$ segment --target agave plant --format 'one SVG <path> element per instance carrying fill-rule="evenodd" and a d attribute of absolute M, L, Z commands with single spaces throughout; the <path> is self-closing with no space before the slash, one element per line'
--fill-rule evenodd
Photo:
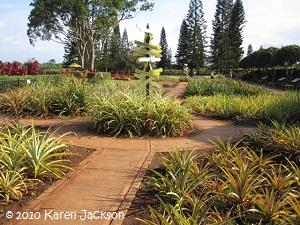
<path fill-rule="evenodd" d="M 0 171 L 0 197 L 4 198 L 7 202 L 8 201 L 11 199 L 16 200 L 20 200 L 22 197 L 22 192 L 26 189 L 26 185 L 23 178 L 20 174 L 20 173 L 14 171 L 10 171 L 6 170 L 7 171 Z"/>

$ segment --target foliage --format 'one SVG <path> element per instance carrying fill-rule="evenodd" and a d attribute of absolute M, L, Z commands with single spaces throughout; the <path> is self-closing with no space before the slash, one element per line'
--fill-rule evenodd
<path fill-rule="evenodd" d="M 73 63 L 79 63 L 80 56 L 78 54 L 76 38 L 72 33 L 72 32 L 69 31 L 66 37 L 66 42 L 64 45 L 65 54 L 64 54 L 63 58 L 64 58 L 63 62 L 64 66 L 68 66 Z M 81 61 L 80 63 L 82 63 Z"/>
<path fill-rule="evenodd" d="M 22 198 L 22 194 L 26 191 L 27 184 L 33 179 L 42 181 L 46 177 L 55 178 L 61 178 L 66 172 L 70 170 L 69 161 L 64 158 L 70 154 L 67 145 L 62 140 L 63 136 L 55 137 L 55 133 L 51 135 L 47 132 L 37 132 L 34 126 L 27 128 L 17 124 L 14 124 L 1 130 L 0 135 L 0 197 L 7 201 L 12 200 L 19 200 Z"/>
<path fill-rule="evenodd" d="M 191 70 L 195 69 L 197 70 L 204 66 L 206 58 L 205 50 L 206 40 L 206 22 L 204 16 L 202 0 L 190 0 L 189 9 L 186 18 L 187 31 L 188 31 L 187 35 L 188 39 L 187 52 L 187 63 L 190 69 Z"/>
<path fill-rule="evenodd" d="M 243 6 L 242 1 L 238 0 L 233 3 L 233 0 L 224 0 L 226 1 L 217 0 L 216 10 L 213 22 L 213 36 L 211 40 L 211 56 L 212 68 L 222 73 L 228 73 L 230 69 L 237 66 L 242 55 L 243 55 L 243 51 L 241 47 L 243 42 L 242 33 L 246 21 L 245 18 L 245 14 Z"/>
<path fill-rule="evenodd" d="M 134 14 L 140 11 L 146 11 L 152 9 L 153 3 L 149 2 L 146 0 L 130 0 L 132 1 L 118 0 L 113 2 L 109 1 L 88 1 L 66 0 L 56 0 L 50 3 L 46 0 L 36 0 L 29 3 L 32 8 L 29 18 L 27 34 L 31 43 L 34 44 L 37 39 L 48 40 L 54 39 L 59 42 L 65 44 L 69 42 L 68 37 L 70 32 L 72 32 L 72 37 L 76 38 L 76 47 L 80 60 L 80 64 L 84 69 L 87 53 L 89 56 L 89 69 L 94 71 L 95 53 L 98 45 L 100 42 L 100 51 L 102 50 L 103 44 L 111 34 L 117 23 L 123 20 L 132 18 Z"/>
<path fill-rule="evenodd" d="M 212 153 L 200 154 L 194 152 L 182 152 L 176 151 L 168 156 L 161 157 L 161 168 L 154 170 L 147 180 L 147 187 L 154 191 L 159 202 L 158 206 L 150 208 L 150 220 L 139 220 L 148 225 L 161 224 L 167 225 L 176 224 L 269 224 L 277 225 L 286 224 L 296 224 L 299 219 L 299 186 L 292 166 L 294 162 L 286 159 L 285 166 L 279 164 L 281 157 L 277 155 L 268 155 L 268 145 L 263 145 L 259 148 L 245 140 L 232 144 L 221 140 L 213 142 L 215 149 Z M 192 187 L 187 189 L 179 187 Z"/>
<path fill-rule="evenodd" d="M 13 61 L 12 63 L 8 62 L 4 63 L 1 61 L 0 62 L 0 75 L 7 75 L 11 76 L 12 75 L 23 75 L 27 74 L 27 71 L 21 63 L 17 61 Z"/>
<path fill-rule="evenodd" d="M 5 113 L 18 116 L 33 115 L 38 116 L 61 115 L 72 115 L 81 114 L 85 112 L 86 101 L 92 90 L 92 85 L 89 85 L 85 80 L 71 79 L 66 79 L 57 84 L 48 82 L 41 82 L 31 86 L 27 86 L 4 93 L 0 95 L 0 107 L 1 113 Z"/>
<path fill-rule="evenodd" d="M 180 30 L 180 33 L 178 42 L 178 46 L 177 51 L 175 56 L 177 64 L 179 68 L 183 68 L 184 64 L 187 64 L 188 62 L 188 49 L 189 41 L 187 24 L 185 18 L 182 22 Z M 184 74 L 183 73 L 183 71 L 181 71 L 180 75 Z"/>
<path fill-rule="evenodd" d="M 297 78 L 300 71 L 300 69 L 298 66 L 292 67 L 276 67 L 264 68 L 248 69 L 240 70 L 238 74 L 240 79 L 244 80 L 259 83 L 263 77 L 267 77 L 266 83 L 267 82 L 273 83 L 280 85 L 293 80 Z M 281 84 L 277 81 L 282 78 L 283 78 L 283 77 L 287 79 Z"/>
<path fill-rule="evenodd" d="M 244 54 L 243 47 L 243 29 L 245 25 L 246 21 L 244 8 L 243 5 L 242 0 L 235 0 L 230 14 L 230 18 L 228 34 L 230 46 L 228 50 L 229 54 L 229 58 L 228 60 L 229 64 L 229 68 L 237 68 L 239 65 L 239 63 L 242 58 Z"/>
<path fill-rule="evenodd" d="M 299 92 L 287 92 L 279 95 L 269 94 L 262 94 L 251 96 L 220 95 L 199 97 L 192 97 L 188 99 L 188 103 L 196 112 L 207 115 L 208 114 L 212 114 L 221 118 L 227 118 L 251 119 L 263 121 L 269 121 L 273 120 L 278 121 L 287 121 L 291 122 L 300 120 L 299 116 L 300 110 L 299 103 L 300 105 L 300 96 Z"/>
<path fill-rule="evenodd" d="M 283 47 L 279 49 L 277 48 L 271 47 L 267 49 L 261 49 L 257 51 L 254 52 L 246 57 L 242 60 L 241 59 L 240 66 L 243 68 L 255 68 L 281 66 L 290 66 L 295 64 L 300 61 L 300 47 L 296 45 L 289 45 Z"/>
<path fill-rule="evenodd" d="M 11 200 L 20 200 L 22 197 L 22 193 L 26 187 L 26 185 L 24 181 L 23 180 L 22 176 L 18 173 L 14 171 L 4 171 L 0 170 L 0 199 L 2 198 L 7 201 Z"/>
<path fill-rule="evenodd" d="M 106 94 L 100 93 L 96 94 L 91 100 L 89 104 L 89 112 L 93 118 L 94 122 L 94 126 L 97 131 L 101 133 L 117 136 L 121 135 L 138 136 L 148 135 L 153 136 L 177 136 L 182 134 L 189 126 L 190 116 L 189 111 L 178 102 L 170 99 L 161 97 L 160 95 L 154 94 L 149 97 L 135 93 L 117 92 L 115 93 Z"/>
<path fill-rule="evenodd" d="M 253 47 L 250 43 L 248 46 L 247 52 L 247 56 L 248 56 L 253 53 Z"/>
<path fill-rule="evenodd" d="M 277 154 L 281 154 L 285 157 L 294 156 L 300 156 L 300 130 L 299 126 L 295 125 L 289 125 L 281 124 L 277 122 L 273 122 L 272 126 L 268 126 L 260 124 L 259 128 L 258 130 L 247 135 L 246 138 L 248 145 L 254 146 L 258 149 L 263 146 L 268 147 L 268 152 L 277 152 Z M 283 177 L 287 178 L 289 177 L 286 173 Z M 295 157 L 292 158 L 295 160 Z"/>
<path fill-rule="evenodd" d="M 28 69 L 27 70 L 27 74 L 32 75 L 38 75 L 40 72 L 40 68 L 39 64 L 37 60 L 30 60 L 27 65 Z"/>
<path fill-rule="evenodd" d="M 254 85 L 248 84 L 244 82 L 241 81 L 224 78 L 209 79 L 203 78 L 205 79 L 194 79 L 189 81 L 186 92 L 186 95 L 191 96 L 197 95 L 206 96 L 211 96 L 220 94 L 225 95 L 256 95 L 261 94 L 266 92 L 265 89 Z"/>
<path fill-rule="evenodd" d="M 172 60 L 169 57 L 168 51 L 169 51 L 167 40 L 165 28 L 163 27 L 161 31 L 160 37 L 160 41 L 159 45 L 161 46 L 162 52 L 162 56 L 161 61 L 157 63 L 157 67 L 165 69 L 164 68 L 170 67 L 171 63 Z"/>

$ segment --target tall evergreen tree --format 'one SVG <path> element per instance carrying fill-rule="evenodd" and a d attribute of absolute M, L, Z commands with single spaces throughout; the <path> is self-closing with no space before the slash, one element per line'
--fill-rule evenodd
<path fill-rule="evenodd" d="M 120 28 L 118 24 L 114 29 L 111 39 L 110 46 L 110 51 L 112 60 L 116 60 L 120 55 L 122 48 L 122 43 L 121 39 Z"/>
<path fill-rule="evenodd" d="M 184 19 L 181 25 L 179 38 L 178 43 L 177 51 L 175 56 L 177 65 L 181 68 L 183 68 L 184 64 L 188 64 L 188 56 L 189 38 L 189 34 L 187 26 L 186 20 Z"/>
<path fill-rule="evenodd" d="M 206 22 L 204 18 L 204 16 L 202 0 L 191 0 L 189 5 L 189 9 L 186 18 L 187 27 L 189 40 L 188 41 L 188 62 L 190 70 L 194 69 L 198 69 L 204 66 L 206 58 L 205 48 L 206 42 Z"/>
<path fill-rule="evenodd" d="M 79 57 L 77 49 L 77 44 L 75 39 L 69 31 L 66 42 L 64 47 L 65 53 L 63 57 L 64 58 L 63 63 L 66 66 L 70 65 L 70 64 L 75 62 L 78 63 L 79 59 Z"/>
<path fill-rule="evenodd" d="M 165 28 L 163 27 L 161 31 L 160 37 L 160 41 L 159 43 L 161 47 L 162 51 L 161 55 L 162 53 L 161 61 L 157 63 L 157 66 L 162 68 L 166 68 L 170 66 L 171 62 L 170 61 L 169 54 L 168 50 L 169 51 L 167 40 Z"/>
<path fill-rule="evenodd" d="M 228 63 L 229 61 L 229 68 L 235 68 L 239 66 L 239 63 L 244 53 L 242 45 L 243 43 L 243 38 L 242 31 L 243 33 L 244 24 L 246 23 L 244 7 L 243 6 L 242 0 L 236 0 L 233 7 L 231 14 L 231 16 L 229 26 L 229 34 L 230 46 L 229 51 L 230 49 Z"/>
<path fill-rule="evenodd" d="M 172 50 L 173 49 L 169 48 L 167 54 L 167 60 L 169 65 L 167 66 L 171 67 L 172 65 L 172 56 L 173 58 Z"/>
<path fill-rule="evenodd" d="M 128 34 L 126 29 L 125 28 L 123 33 L 121 42 L 122 46 L 122 50 L 126 53 L 128 53 L 130 50 L 130 45 L 128 37 Z"/>
<path fill-rule="evenodd" d="M 230 27 L 231 15 L 233 4 L 233 0 L 217 0 L 216 10 L 213 22 L 213 33 L 211 41 L 211 59 L 212 67 L 217 70 L 221 72 L 225 71 L 227 69 L 228 65 L 227 65 L 231 55 Z"/>
<path fill-rule="evenodd" d="M 253 52 L 253 47 L 250 43 L 248 46 L 247 52 L 247 56 L 251 55 Z"/>
<path fill-rule="evenodd" d="M 222 51 L 221 46 L 222 34 L 223 30 L 222 15 L 222 3 L 221 5 L 222 0 L 217 0 L 216 10 L 213 22 L 213 36 L 211 40 L 211 61 L 213 69 L 219 69 L 221 66 Z"/>

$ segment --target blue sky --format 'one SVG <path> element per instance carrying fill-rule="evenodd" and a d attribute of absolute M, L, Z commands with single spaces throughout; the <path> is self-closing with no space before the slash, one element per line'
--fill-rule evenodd
<path fill-rule="evenodd" d="M 243 0 L 246 12 L 247 22 L 244 32 L 244 48 L 250 43 L 257 49 L 262 45 L 265 47 L 272 46 L 279 46 L 290 44 L 300 44 L 300 18 L 298 12 L 300 5 L 300 0 Z M 0 0 L 0 60 L 5 61 L 17 60 L 23 62 L 34 57 L 41 62 L 46 62 L 53 58 L 58 61 L 62 61 L 64 50 L 62 45 L 51 42 L 38 41 L 34 47 L 30 45 L 26 35 L 27 25 L 27 18 L 30 12 L 29 4 L 31 0 Z M 189 0 L 154 0 L 155 6 L 154 11 L 139 14 L 134 19 L 126 21 L 121 24 L 122 29 L 126 27 L 131 40 L 140 39 L 144 36 L 136 27 L 143 28 L 149 22 L 158 43 L 159 35 L 163 25 L 166 29 L 168 42 L 174 54 L 176 51 L 180 25 L 187 12 L 188 8 Z M 216 0 L 203 0 L 205 16 L 208 26 L 207 35 L 210 36 L 211 32 L 211 24 L 215 10 Z"/>

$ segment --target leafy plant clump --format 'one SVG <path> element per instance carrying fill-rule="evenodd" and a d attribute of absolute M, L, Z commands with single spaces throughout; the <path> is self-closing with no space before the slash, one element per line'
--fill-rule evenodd
<path fill-rule="evenodd" d="M 171 99 L 165 98 L 158 94 L 154 94 L 149 97 L 142 95 L 138 95 L 135 93 L 118 92 L 107 95 L 99 94 L 91 98 L 89 105 L 89 114 L 93 117 L 95 129 L 101 133 L 117 136 L 121 135 L 138 136 L 148 135 L 153 136 L 178 136 L 180 135 L 189 128 L 191 116 L 189 110 L 185 107 L 180 105 L 180 103 Z"/>
<path fill-rule="evenodd" d="M 248 96 L 261 94 L 267 92 L 264 88 L 246 83 L 242 81 L 234 80 L 226 78 L 222 78 L 210 79 L 204 78 L 202 79 L 196 79 L 190 80 L 187 87 L 186 94 L 188 96 L 203 96 L 226 95 L 226 96 L 233 95 L 237 95 Z"/>
<path fill-rule="evenodd" d="M 215 116 L 226 119 L 230 119 L 238 117 L 242 119 L 251 119 L 264 121 L 268 121 L 272 120 L 277 121 L 300 121 L 300 96 L 299 92 L 286 92 L 280 95 L 270 94 L 261 94 L 253 96 L 240 96 L 226 95 L 204 96 L 202 97 L 196 96 L 188 98 L 188 104 L 198 113 L 207 115 L 212 114 Z"/>
<path fill-rule="evenodd" d="M 40 182 L 47 177 L 48 178 L 61 178 L 70 169 L 69 165 L 69 161 L 64 158 L 70 154 L 69 149 L 62 139 L 64 136 L 55 137 L 45 132 L 37 132 L 34 126 L 28 128 L 15 124 L 0 131 L 0 199 L 3 199 L 7 201 L 14 200 L 20 200 L 28 185 L 32 185 L 33 182 Z"/>
<path fill-rule="evenodd" d="M 35 85 L 23 87 L 19 89 L 12 90 L 6 93 L 0 95 L 0 110 L 2 114 L 7 114 L 17 116 L 38 116 L 61 115 L 78 115 L 84 113 L 87 99 L 92 90 L 92 85 L 90 85 L 85 81 L 77 79 L 67 79 L 57 84 L 48 82 L 39 83 Z"/>
<path fill-rule="evenodd" d="M 252 150 L 242 141 L 235 144 L 218 140 L 214 144 L 216 149 L 212 153 L 201 155 L 194 152 L 171 153 L 170 157 L 161 157 L 161 170 L 153 170 L 153 175 L 148 178 L 148 187 L 155 192 L 160 206 L 150 208 L 150 220 L 140 220 L 145 224 L 149 225 L 160 224 L 168 225 L 175 224 L 256 224 L 269 224 L 276 225 L 299 224 L 300 218 L 299 210 L 300 202 L 300 175 L 299 168 L 296 162 L 286 159 L 285 163 L 281 163 L 281 157 L 276 154 L 268 155 L 263 151 L 269 147 L 264 145 L 262 151 Z"/>

